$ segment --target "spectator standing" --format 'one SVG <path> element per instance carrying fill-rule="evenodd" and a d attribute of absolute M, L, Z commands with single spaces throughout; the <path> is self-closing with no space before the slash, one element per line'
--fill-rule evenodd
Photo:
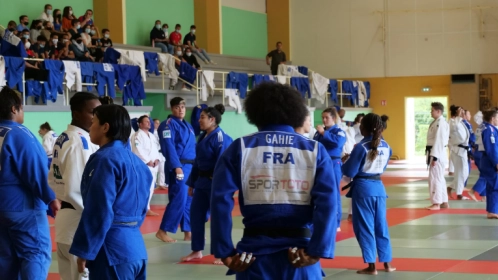
<path fill-rule="evenodd" d="M 202 49 L 197 45 L 196 40 L 195 31 L 196 33 L 196 27 L 197 26 L 193 25 L 190 28 L 190 32 L 185 36 L 183 42 L 184 46 L 189 47 L 190 47 L 191 51 L 199 57 L 205 63 L 209 63 L 214 64 L 209 57 L 204 49 Z"/>
<path fill-rule="evenodd" d="M 73 15 L 73 12 L 72 7 L 68 6 L 67 6 L 63 8 L 62 27 L 62 31 L 67 32 L 72 28 L 73 25 L 71 21 L 77 18 Z"/>
<path fill-rule="evenodd" d="M 28 29 L 29 20 L 28 16 L 24 15 L 21 15 L 19 18 L 19 22 L 20 22 L 17 26 L 17 30 L 18 32 L 22 32 L 24 29 Z"/>
<path fill-rule="evenodd" d="M 174 33 L 173 31 L 169 38 L 170 44 L 174 45 L 175 47 L 182 46 L 182 34 L 180 33 L 181 29 L 181 25 L 180 24 L 176 24 Z"/>
<path fill-rule="evenodd" d="M 278 66 L 281 64 L 285 64 L 286 60 L 286 55 L 282 50 L 282 44 L 281 42 L 277 42 L 276 47 L 276 49 L 268 53 L 266 57 L 266 61 L 267 65 L 270 65 L 272 75 L 277 75 L 278 70 Z M 270 64 L 270 60 L 271 60 L 271 64 Z"/>
<path fill-rule="evenodd" d="M 54 22 L 54 18 L 52 14 L 53 14 L 52 5 L 50 4 L 46 4 L 44 7 L 44 11 L 42 12 L 38 18 L 38 19 L 43 21 L 44 22 L 48 21 L 49 22 Z"/>
<path fill-rule="evenodd" d="M 155 25 L 151 31 L 150 34 L 150 38 L 151 44 L 156 47 L 162 49 L 160 50 L 164 53 L 168 53 L 173 54 L 174 47 L 172 45 L 168 44 L 168 40 L 166 35 L 163 29 L 162 30 L 161 22 L 160 20 L 156 20 Z"/>

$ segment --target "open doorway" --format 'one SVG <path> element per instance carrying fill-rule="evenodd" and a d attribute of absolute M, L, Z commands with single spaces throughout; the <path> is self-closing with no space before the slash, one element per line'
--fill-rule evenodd
<path fill-rule="evenodd" d="M 405 101 L 406 114 L 405 118 L 406 122 L 406 152 L 407 160 L 414 161 L 424 161 L 427 132 L 429 127 L 433 120 L 430 113 L 431 109 L 431 102 L 441 102 L 445 107 L 444 117 L 447 118 L 446 112 L 448 101 L 448 97 L 441 97 L 427 96 L 425 97 L 407 97 Z"/>

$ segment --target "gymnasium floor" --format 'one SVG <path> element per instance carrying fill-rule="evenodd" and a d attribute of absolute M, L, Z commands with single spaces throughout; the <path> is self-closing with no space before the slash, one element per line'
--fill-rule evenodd
<path fill-rule="evenodd" d="M 327 279 L 351 280 L 356 279 L 385 279 L 422 280 L 426 279 L 443 280 L 473 280 L 498 279 L 498 220 L 486 220 L 485 204 L 481 202 L 465 201 L 450 201 L 451 210 L 429 211 L 422 208 L 429 206 L 427 184 L 427 172 L 424 164 L 408 164 L 400 161 L 391 163 L 382 178 L 389 196 L 387 213 L 394 258 L 393 264 L 399 270 L 390 274 L 380 271 L 378 276 L 366 276 L 356 274 L 356 270 L 364 268 L 360 250 L 352 230 L 352 225 L 344 220 L 341 225 L 342 232 L 338 233 L 335 254 L 336 258 L 332 260 L 321 260 Z M 224 276 L 227 269 L 223 266 L 211 265 L 213 257 L 208 255 L 200 261 L 183 264 L 178 264 L 180 257 L 190 253 L 190 242 L 179 241 L 175 244 L 165 244 L 154 237 L 162 217 L 147 217 L 142 229 L 149 256 L 148 275 L 147 279 L 185 280 L 194 279 L 212 280 L 217 279 L 235 279 Z M 167 191 L 157 191 L 152 200 L 153 210 L 162 214 L 167 200 Z M 233 212 L 234 220 L 233 238 L 236 242 L 242 235 L 242 227 L 240 212 L 237 207 Z M 53 260 L 48 279 L 59 279 L 57 272 L 57 256 L 53 252 Z M 477 179 L 478 174 L 474 166 L 469 183 L 471 187 Z M 347 201 L 343 197 L 343 212 L 347 212 Z M 181 241 L 183 234 L 178 232 L 175 237 Z M 207 243 L 210 239 L 209 229 L 207 230 Z M 206 247 L 205 256 L 209 251 L 209 243 Z M 453 179 L 447 177 L 448 183 Z"/>

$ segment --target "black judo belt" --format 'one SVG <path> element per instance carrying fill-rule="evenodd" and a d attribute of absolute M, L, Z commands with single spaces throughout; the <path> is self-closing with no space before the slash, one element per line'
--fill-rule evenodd
<path fill-rule="evenodd" d="M 247 237 L 266 236 L 274 238 L 284 237 L 289 238 L 311 238 L 311 233 L 310 229 L 306 228 L 245 228 L 244 231 L 243 237 Z"/>
<path fill-rule="evenodd" d="M 433 146 L 426 146 L 425 152 L 426 156 L 426 163 L 428 167 L 430 164 L 430 153 L 432 149 Z"/>
<path fill-rule="evenodd" d="M 466 146 L 462 144 L 459 144 L 458 147 L 465 149 L 467 152 L 468 159 L 472 159 L 473 160 L 474 158 L 472 153 L 470 149 L 470 146 Z"/>
<path fill-rule="evenodd" d="M 201 171 L 201 170 L 198 173 L 200 178 L 201 177 L 205 177 L 210 179 L 214 178 L 213 177 L 214 170 Z"/>
<path fill-rule="evenodd" d="M 380 175 L 376 175 L 374 176 L 357 176 L 353 178 L 353 181 L 352 181 L 346 185 L 347 186 L 342 187 L 342 191 L 349 189 L 352 185 L 355 179 L 356 180 L 360 179 L 369 180 L 373 180 L 380 181 L 381 179 Z"/>
<path fill-rule="evenodd" d="M 195 160 L 183 159 L 181 159 L 180 162 L 182 164 L 194 164 Z"/>

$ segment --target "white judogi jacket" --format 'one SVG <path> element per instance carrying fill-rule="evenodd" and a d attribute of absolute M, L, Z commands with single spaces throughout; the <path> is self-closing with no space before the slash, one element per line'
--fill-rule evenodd
<path fill-rule="evenodd" d="M 346 143 L 344 144 L 343 151 L 341 156 L 343 156 L 346 154 L 350 154 L 352 151 L 356 143 L 355 140 L 355 132 L 353 127 L 348 127 L 345 122 L 340 121 L 336 124 L 345 132 L 346 136 Z"/>
<path fill-rule="evenodd" d="M 438 161 L 445 162 L 447 161 L 447 156 L 445 147 L 448 145 L 449 137 L 449 126 L 443 116 L 441 116 L 432 122 L 427 133 L 427 146 L 432 146 L 427 156 L 436 157 Z"/>
<path fill-rule="evenodd" d="M 361 135 L 360 126 L 362 124 L 358 123 L 356 124 L 354 124 L 353 127 L 355 134 L 355 142 L 358 143 L 364 138 L 362 134 Z"/>
<path fill-rule="evenodd" d="M 131 141 L 133 153 L 137 155 L 145 164 L 149 163 L 150 161 L 154 162 L 156 160 L 160 160 L 159 152 L 159 148 L 157 139 L 154 134 L 152 134 L 141 129 L 139 129 L 133 136 Z M 153 168 L 149 166 L 149 169 L 151 169 L 151 172 L 157 172 L 158 167 L 157 166 Z"/>
<path fill-rule="evenodd" d="M 460 117 L 456 117 L 452 123 L 451 121 L 450 128 L 450 137 L 449 141 L 450 147 L 450 151 L 456 154 L 461 157 L 467 157 L 468 150 L 458 146 L 458 145 L 462 145 L 468 147 L 469 143 L 470 133 L 463 122 L 463 119 Z"/>
<path fill-rule="evenodd" d="M 83 210 L 83 203 L 80 188 L 83 172 L 86 164 L 90 156 L 100 148 L 92 143 L 88 132 L 78 127 L 69 124 L 67 130 L 60 135 L 55 143 L 53 153 L 53 158 L 48 177 L 50 186 L 59 200 L 70 203 L 75 209 L 60 210 L 55 218 L 56 242 L 64 244 L 71 245 Z"/>
<path fill-rule="evenodd" d="M 54 131 L 48 131 L 43 137 L 43 141 L 42 145 L 46 153 L 49 158 L 52 158 L 53 154 L 53 149 L 57 139 L 57 133 L 56 135 Z"/>
<path fill-rule="evenodd" d="M 157 146 L 159 149 L 160 150 L 159 138 L 158 133 L 156 128 L 154 131 L 154 136 L 156 137 L 157 145 Z M 161 163 L 164 163 L 165 162 L 165 158 L 160 151 L 159 153 L 158 151 L 159 157 L 159 159 Z"/>

